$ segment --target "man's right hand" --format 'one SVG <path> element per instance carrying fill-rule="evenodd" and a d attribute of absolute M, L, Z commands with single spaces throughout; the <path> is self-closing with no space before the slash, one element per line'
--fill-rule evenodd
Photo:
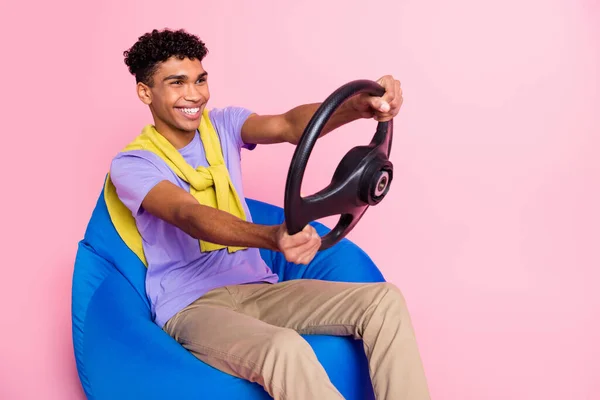
<path fill-rule="evenodd" d="M 297 264 L 309 264 L 315 256 L 321 245 L 321 238 L 313 226 L 307 224 L 303 230 L 293 235 L 288 234 L 285 222 L 279 227 L 277 243 L 279 251 L 283 253 L 287 261 Z"/>

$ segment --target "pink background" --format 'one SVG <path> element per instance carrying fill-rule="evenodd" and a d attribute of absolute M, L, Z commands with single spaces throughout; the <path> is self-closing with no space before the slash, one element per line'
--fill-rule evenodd
<path fill-rule="evenodd" d="M 0 352 L 0 399 L 83 399 L 72 352 L 70 314 L 71 277 L 77 241 L 81 238 L 112 156 L 149 121 L 149 111 L 135 98 L 134 83 L 122 61 L 122 52 L 141 34 L 155 27 L 183 27 L 203 37 L 211 51 L 205 65 L 211 74 L 212 106 L 243 105 L 261 113 L 282 112 L 303 102 L 321 101 L 339 85 L 356 78 L 375 79 L 389 72 L 402 80 L 406 102 L 397 120 L 392 159 L 397 170 L 389 198 L 368 212 L 350 237 L 374 257 L 388 279 L 402 287 L 411 307 L 434 399 L 499 399 L 590 400 L 600 398 L 600 326 L 597 321 L 600 309 L 600 188 L 600 80 L 600 4 L 591 0 L 508 0 L 495 2 L 474 0 L 287 1 L 106 1 L 92 3 L 60 0 L 51 2 L 17 2 L 1 12 L 3 145 L 1 226 L 3 241 Z M 292 146 L 262 147 L 244 157 L 247 195 L 281 205 Z M 376 124 L 363 120 L 337 131 L 318 143 L 307 173 L 307 192 L 325 185 L 342 155 L 352 146 L 367 142 Z M 266 186 L 265 174 L 276 182 Z"/>

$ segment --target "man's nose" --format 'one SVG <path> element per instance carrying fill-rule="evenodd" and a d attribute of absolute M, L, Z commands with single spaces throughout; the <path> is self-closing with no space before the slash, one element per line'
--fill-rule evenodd
<path fill-rule="evenodd" d="M 202 95 L 194 83 L 190 85 L 187 85 L 185 95 L 185 99 L 188 101 L 197 102 L 202 99 Z"/>

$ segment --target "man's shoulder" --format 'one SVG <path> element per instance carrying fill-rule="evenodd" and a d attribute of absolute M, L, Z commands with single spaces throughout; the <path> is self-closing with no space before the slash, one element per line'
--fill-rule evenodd
<path fill-rule="evenodd" d="M 137 175 L 159 174 L 164 175 L 168 168 L 167 164 L 157 155 L 150 151 L 144 150 L 126 150 L 118 153 L 112 158 L 110 166 L 110 173 L 114 176 L 129 176 L 133 178 Z"/>
<path fill-rule="evenodd" d="M 229 138 L 228 143 L 234 146 L 237 146 L 238 151 L 243 147 L 252 150 L 257 145 L 251 144 L 246 144 L 242 139 L 242 129 L 245 122 L 254 112 L 245 107 L 235 106 L 231 105 L 223 108 L 216 108 L 209 111 L 209 115 L 211 122 L 218 133 L 220 134 L 222 138 Z"/>
<path fill-rule="evenodd" d="M 212 123 L 223 124 L 229 124 L 233 126 L 237 126 L 244 122 L 252 113 L 254 112 L 244 107 L 232 105 L 229 106 L 216 108 L 211 109 L 208 113 Z"/>
<path fill-rule="evenodd" d="M 148 150 L 144 150 L 137 149 L 133 150 L 125 150 L 121 151 L 114 155 L 111 161 L 112 164 L 124 165 L 135 164 L 164 164 L 164 160 L 163 160 L 156 154 Z"/>

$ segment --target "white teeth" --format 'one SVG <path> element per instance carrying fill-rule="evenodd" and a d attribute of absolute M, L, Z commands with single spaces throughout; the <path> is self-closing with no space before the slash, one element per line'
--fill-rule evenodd
<path fill-rule="evenodd" d="M 185 113 L 190 114 L 194 114 L 198 112 L 199 110 L 198 106 L 197 108 L 181 108 L 181 110 Z"/>

